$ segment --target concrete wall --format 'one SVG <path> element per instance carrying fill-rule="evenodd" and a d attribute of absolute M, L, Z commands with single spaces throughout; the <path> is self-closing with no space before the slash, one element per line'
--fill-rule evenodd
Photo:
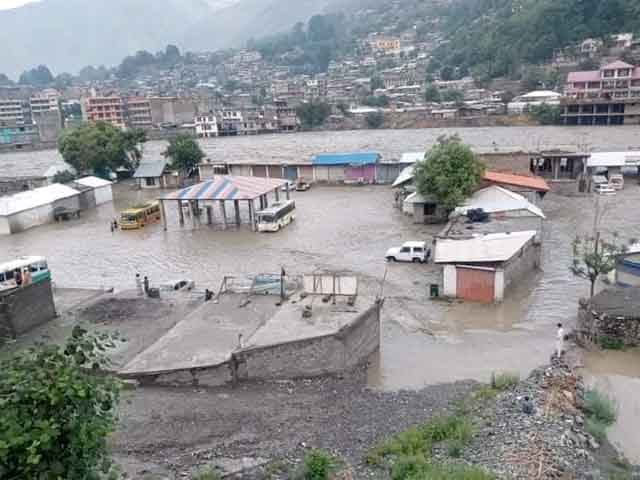
<path fill-rule="evenodd" d="M 592 311 L 587 300 L 581 300 L 579 305 L 578 316 L 577 335 L 580 340 L 585 340 L 596 343 L 602 338 L 608 338 L 622 340 L 625 346 L 635 347 L 640 345 L 640 313 L 638 318 L 612 317 Z"/>
<path fill-rule="evenodd" d="M 11 293 L 0 296 L 0 335 L 4 332 L 15 338 L 16 336 L 26 332 L 52 319 L 56 316 L 55 306 L 50 281 L 29 285 L 23 288 L 19 288 Z"/>
<path fill-rule="evenodd" d="M 368 356 L 379 348 L 380 328 L 379 305 L 374 305 L 363 313 L 353 322 L 335 334 L 244 350 L 233 355 L 237 366 L 237 380 L 291 378 L 323 375 L 347 370 L 364 362 Z"/>
<path fill-rule="evenodd" d="M 213 366 L 137 375 L 124 375 L 128 377 L 135 378 L 143 384 L 180 385 L 201 385 L 212 386 L 221 385 L 233 381 L 293 378 L 317 376 L 342 372 L 365 362 L 372 353 L 378 350 L 380 343 L 380 305 L 376 304 L 365 311 L 354 321 L 333 334 L 249 349 L 234 353 L 229 361 Z"/>
<path fill-rule="evenodd" d="M 112 202 L 113 200 L 112 185 L 106 185 L 104 186 L 95 188 L 94 192 L 95 194 L 95 201 L 96 205 L 103 205 L 101 204 Z"/>
<path fill-rule="evenodd" d="M 539 268 L 541 259 L 541 246 L 533 238 L 524 246 L 522 250 L 503 265 L 504 277 L 504 289 L 506 290 L 514 280 L 516 280 Z"/>

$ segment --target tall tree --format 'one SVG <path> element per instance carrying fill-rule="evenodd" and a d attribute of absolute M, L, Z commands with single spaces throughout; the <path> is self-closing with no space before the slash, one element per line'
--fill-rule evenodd
<path fill-rule="evenodd" d="M 138 131 L 124 132 L 117 127 L 105 122 L 90 122 L 71 130 L 65 131 L 58 141 L 58 148 L 65 161 L 74 167 L 79 172 L 93 172 L 101 176 L 106 176 L 108 170 L 114 171 L 121 167 L 132 169 L 136 167 L 141 155 L 140 144 L 146 140 L 146 136 L 142 136 Z"/>
<path fill-rule="evenodd" d="M 40 87 L 46 86 L 54 82 L 54 78 L 49 68 L 45 65 L 39 65 L 38 67 L 28 70 L 24 71 L 21 75 L 19 79 L 20 84 L 37 86 Z"/>
<path fill-rule="evenodd" d="M 304 103 L 298 106 L 296 110 L 297 114 L 301 121 L 302 125 L 306 128 L 314 128 L 323 125 L 330 114 L 331 108 L 329 105 L 323 102 L 315 102 L 313 101 L 308 103 Z"/>
<path fill-rule="evenodd" d="M 570 269 L 575 276 L 588 280 L 590 283 L 590 297 L 594 296 L 596 284 L 599 278 L 605 276 L 615 269 L 617 256 L 629 250 L 620 240 L 617 234 L 614 234 L 612 240 L 608 241 L 601 238 L 600 232 L 596 232 L 594 236 L 581 237 L 577 236 L 574 240 L 572 245 L 573 253 L 573 262 Z"/>
<path fill-rule="evenodd" d="M 425 96 L 425 101 L 438 103 L 441 101 L 441 97 L 439 89 L 433 84 L 429 84 L 426 88 L 424 96 Z"/>
<path fill-rule="evenodd" d="M 472 193 L 481 181 L 484 170 L 484 166 L 476 157 L 468 146 L 462 143 L 458 136 L 444 137 L 439 138 L 437 144 L 429 151 L 424 160 L 417 163 L 414 170 L 417 191 L 422 195 L 435 198 L 437 202 L 445 208 L 451 210 L 457 206 Z"/>
<path fill-rule="evenodd" d="M 107 437 L 114 430 L 120 383 L 110 376 L 98 372 L 108 364 L 102 351 L 115 345 L 112 337 L 90 335 L 79 327 L 75 327 L 66 346 L 40 346 L 6 358 L 0 364 L 0 477 L 8 479 L 59 479 L 74 480 L 97 479 L 110 468 Z"/>
<path fill-rule="evenodd" d="M 191 136 L 182 134 L 177 136 L 171 140 L 168 147 L 162 154 L 171 160 L 172 167 L 177 169 L 188 175 L 195 169 L 205 156 L 205 155 L 197 141 Z"/>

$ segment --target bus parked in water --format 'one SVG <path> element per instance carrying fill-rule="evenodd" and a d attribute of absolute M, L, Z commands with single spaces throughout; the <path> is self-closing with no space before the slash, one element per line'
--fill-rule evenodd
<path fill-rule="evenodd" d="M 121 230 L 136 229 L 143 228 L 145 225 L 159 222 L 161 219 L 161 215 L 159 203 L 157 201 L 146 204 L 132 207 L 126 210 L 122 211 L 120 215 L 119 226 Z"/>
<path fill-rule="evenodd" d="M 271 206 L 256 213 L 257 217 L 258 232 L 276 232 L 290 223 L 295 219 L 295 203 L 292 199 L 286 201 L 273 203 Z"/>
<path fill-rule="evenodd" d="M 0 291 L 16 288 L 18 286 L 18 281 L 16 271 L 20 270 L 20 286 L 39 283 L 51 279 L 51 275 L 45 257 L 39 256 L 27 256 L 21 257 L 14 260 L 0 264 Z"/>

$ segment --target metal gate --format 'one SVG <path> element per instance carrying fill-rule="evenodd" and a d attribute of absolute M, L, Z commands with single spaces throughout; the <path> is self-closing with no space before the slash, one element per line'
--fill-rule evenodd
<path fill-rule="evenodd" d="M 267 166 L 261 165 L 254 165 L 253 168 L 253 176 L 258 177 L 263 177 L 263 178 L 267 176 L 266 167 Z"/>
<path fill-rule="evenodd" d="M 297 180 L 298 176 L 298 167 L 296 166 L 287 166 L 285 169 L 285 175 L 288 180 Z"/>
<path fill-rule="evenodd" d="M 491 270 L 484 270 L 472 268 L 468 268 L 457 266 L 456 269 L 456 296 L 463 299 L 485 303 L 493 303 L 495 299 L 495 271 Z"/>

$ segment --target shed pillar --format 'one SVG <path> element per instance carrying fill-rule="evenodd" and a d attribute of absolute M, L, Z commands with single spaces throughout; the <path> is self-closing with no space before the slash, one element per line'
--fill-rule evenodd
<path fill-rule="evenodd" d="M 264 208 L 268 208 L 269 204 L 268 199 L 268 195 L 266 194 L 264 194 Z"/>
<path fill-rule="evenodd" d="M 274 189 L 275 197 L 276 201 L 279 201 L 279 188 Z"/>
<path fill-rule="evenodd" d="M 236 223 L 238 227 L 241 225 L 241 221 L 240 210 L 239 202 L 238 200 L 234 200 L 234 204 L 235 216 Z"/>
<path fill-rule="evenodd" d="M 164 200 L 160 200 L 161 213 L 163 224 L 163 228 L 166 232 L 167 228 L 167 218 L 166 213 L 165 204 Z"/>
<path fill-rule="evenodd" d="M 225 229 L 227 228 L 227 221 L 226 208 L 225 201 L 221 199 L 220 204 L 222 213 L 223 221 Z"/>
<path fill-rule="evenodd" d="M 196 226 L 197 219 L 196 210 L 196 201 L 191 201 L 190 204 L 190 208 L 192 219 L 192 224 L 195 229 Z"/>
<path fill-rule="evenodd" d="M 179 217 L 179 222 L 182 227 L 184 224 L 184 219 L 183 204 L 181 200 L 178 200 L 177 205 L 178 203 Z"/>
<path fill-rule="evenodd" d="M 291 187 L 287 186 L 286 193 L 286 199 L 289 200 L 290 200 L 290 188 Z"/>
<path fill-rule="evenodd" d="M 207 224 L 211 225 L 213 222 L 213 206 L 206 206 L 206 212 L 207 220 Z"/>

